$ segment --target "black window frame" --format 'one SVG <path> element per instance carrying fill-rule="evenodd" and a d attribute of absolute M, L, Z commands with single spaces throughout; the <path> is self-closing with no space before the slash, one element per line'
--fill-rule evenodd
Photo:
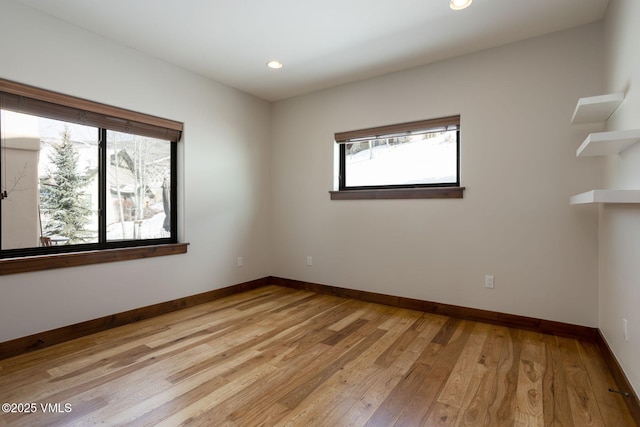
<path fill-rule="evenodd" d="M 98 195 L 99 199 L 98 220 L 98 242 L 55 246 L 42 246 L 12 249 L 0 249 L 0 259 L 5 259 L 82 252 L 102 251 L 106 250 L 169 245 L 178 243 L 178 144 L 182 137 L 183 123 L 131 111 L 9 81 L 0 79 L 0 108 L 46 118 L 95 127 L 99 133 L 98 138 Z M 170 143 L 170 236 L 150 239 L 107 240 L 106 223 L 106 208 L 108 188 L 107 171 L 108 156 L 106 147 L 108 130 L 160 139 Z M 0 221 L 2 217 L 2 200 L 0 200 Z M 2 172 L 2 161 L 0 161 L 0 175 Z"/>
<path fill-rule="evenodd" d="M 462 188 L 460 176 L 461 172 L 460 149 L 460 115 L 424 120 L 377 127 L 339 133 L 335 133 L 335 142 L 339 144 L 339 165 L 338 192 L 357 192 L 365 190 L 398 190 L 417 189 Z M 456 182 L 432 183 L 401 184 L 354 186 L 347 186 L 346 161 L 347 154 L 346 152 L 348 143 L 361 142 L 417 134 L 441 132 L 447 130 L 456 132 Z"/>

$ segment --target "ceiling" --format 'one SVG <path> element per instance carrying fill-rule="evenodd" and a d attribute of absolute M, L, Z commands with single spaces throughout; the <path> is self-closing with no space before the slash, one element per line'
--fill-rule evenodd
<path fill-rule="evenodd" d="M 603 19 L 609 0 L 475 0 L 469 8 L 456 12 L 449 8 L 449 0 L 15 0 L 115 41 L 269 101 L 275 101 L 325 88 L 389 73 L 484 49 L 574 27 Z M 281 70 L 268 69 L 265 63 L 275 58 L 285 64 Z"/>

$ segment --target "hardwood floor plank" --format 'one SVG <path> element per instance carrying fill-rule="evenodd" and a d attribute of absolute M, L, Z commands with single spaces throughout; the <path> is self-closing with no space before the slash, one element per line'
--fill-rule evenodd
<path fill-rule="evenodd" d="M 321 357 L 327 361 L 322 364 L 322 369 L 309 372 L 302 372 L 290 378 L 286 386 L 282 388 L 283 394 L 275 395 L 278 404 L 290 410 L 294 408 L 323 381 L 331 377 L 337 370 L 368 348 L 387 332 L 376 327 L 382 322 L 379 315 L 380 310 L 376 307 L 372 319 L 379 318 L 369 322 L 348 336 L 342 341 L 343 349 L 330 346 Z M 248 423 L 249 419 L 245 416 L 235 420 L 236 414 L 232 414 L 228 417 L 237 422 Z M 271 411 L 270 407 L 262 407 L 261 411 Z M 278 420 L 277 416 L 269 416 L 269 420 Z"/>
<path fill-rule="evenodd" d="M 448 351 L 444 350 L 461 322 L 457 319 L 449 318 L 438 331 L 429 344 L 414 363 L 408 372 L 376 410 L 368 421 L 366 425 L 370 426 L 387 425 L 393 425 L 401 414 L 404 408 L 418 391 L 426 378 L 431 379 L 430 372 L 440 356 L 441 352 L 445 353 L 443 359 L 447 356 L 451 356 Z"/>
<path fill-rule="evenodd" d="M 301 367 L 309 363 L 309 357 L 314 355 L 318 358 L 331 357 L 340 349 L 334 349 L 320 342 L 324 339 L 334 333 L 326 328 L 335 322 L 335 317 L 343 314 L 345 308 L 340 305 L 326 309 L 321 315 L 315 315 L 305 322 L 300 323 L 300 327 L 292 331 L 288 328 L 289 333 L 282 336 L 279 345 L 295 349 L 287 357 L 274 364 L 279 370 L 264 381 L 274 388 L 290 379 L 289 375 L 293 372 L 297 372 Z M 229 414 L 230 420 L 234 422 L 243 417 L 253 417 L 237 408 Z M 258 414 L 268 408 L 268 404 L 277 401 L 274 395 L 268 402 L 264 402 L 264 407 L 259 408 L 253 408 Z M 312 325 L 315 334 L 305 334 L 303 330 Z M 264 393 L 264 389 L 258 388 L 252 390 L 259 393 Z M 264 350 L 270 348 L 266 346 L 259 349 Z M 318 333 L 325 330 L 325 334 Z M 327 353 L 327 349 L 333 350 Z"/>
<path fill-rule="evenodd" d="M 287 410 L 276 402 L 275 397 L 270 395 L 270 390 L 277 389 L 286 383 L 292 372 L 296 371 L 300 365 L 309 364 L 324 353 L 326 349 L 325 345 L 318 344 L 316 347 L 298 355 L 298 358 L 293 358 L 295 365 L 289 368 L 277 368 L 277 364 L 269 363 L 258 365 L 253 371 L 237 373 L 231 373 L 223 375 L 228 380 L 246 384 L 243 388 L 234 388 L 235 392 L 227 391 L 224 395 L 216 396 L 219 400 L 205 410 L 192 415 L 191 419 L 197 424 L 202 422 L 206 425 L 217 425 L 226 423 L 234 425 L 245 425 L 246 419 L 253 419 L 258 420 L 265 414 L 259 411 L 250 412 L 253 404 L 258 401 L 268 400 L 269 404 L 263 407 L 270 408 L 272 404 L 278 407 L 278 412 Z M 243 422 L 238 424 L 237 420 L 245 416 Z M 256 379 L 252 382 L 245 379 L 247 378 Z M 258 379 L 255 375 L 256 371 L 260 374 Z M 290 353 L 295 349 L 289 349 Z"/>
<path fill-rule="evenodd" d="M 598 407 L 595 402 L 595 397 L 585 368 L 580 358 L 578 350 L 578 345 L 576 341 L 563 338 L 559 338 L 558 353 L 562 355 L 560 359 L 562 363 L 562 370 L 566 379 L 566 389 L 569 406 L 574 425 L 579 426 L 598 426 L 605 425 L 604 421 Z"/>
<path fill-rule="evenodd" d="M 576 426 L 602 425 L 616 427 L 635 426 L 621 395 L 609 393 L 606 389 L 616 386 L 596 344 L 516 329 L 276 286 L 265 286 L 0 361 L 0 401 L 71 404 L 72 412 L 0 413 L 0 426 L 111 425 L 144 426 L 350 426 L 508 426 L 519 425 Z"/>
<path fill-rule="evenodd" d="M 93 390 L 101 393 L 108 399 L 109 405 L 92 413 L 86 420 L 88 424 L 98 424 L 103 420 L 110 419 L 115 413 L 122 417 L 128 411 L 137 414 L 130 417 L 132 419 L 143 413 L 142 407 L 147 407 L 157 396 L 170 390 L 174 385 L 165 379 L 165 376 L 174 373 L 185 363 L 206 359 L 211 351 L 210 346 L 205 344 L 187 350 L 163 361 L 140 370 L 131 376 L 122 377 Z"/>
<path fill-rule="evenodd" d="M 419 314 L 411 311 L 397 309 L 390 319 L 384 321 L 377 329 L 388 331 L 363 354 L 340 370 L 332 377 L 320 386 L 312 396 L 307 397 L 304 402 L 288 414 L 287 420 L 299 425 L 332 425 L 325 420 L 337 420 L 341 418 L 356 405 L 365 393 L 384 373 L 384 369 L 374 364 L 374 360 L 384 351 L 410 326 L 411 322 L 406 320 L 419 316 Z M 287 423 L 279 423 L 279 425 L 287 425 Z"/>
<path fill-rule="evenodd" d="M 455 422 L 454 426 L 467 426 L 490 425 L 493 420 L 488 414 L 488 409 L 498 398 L 499 388 L 497 383 L 498 369 L 506 342 L 506 332 L 505 328 L 490 326 L 480 355 L 469 380 L 469 384 L 461 405 L 460 411 Z"/>
<path fill-rule="evenodd" d="M 500 360 L 498 364 L 496 382 L 495 380 L 496 389 L 491 403 L 488 408 L 487 418 L 484 420 L 488 425 L 505 426 L 511 426 L 515 424 L 516 406 L 516 399 L 515 399 L 520 368 L 519 362 L 522 343 L 521 338 L 523 331 L 511 329 L 506 330 L 504 345 Z"/>
<path fill-rule="evenodd" d="M 600 355 L 599 351 L 596 344 L 587 342 L 581 342 L 578 346 L 578 350 L 580 357 L 586 369 L 589 380 L 594 392 L 596 402 L 604 420 L 611 425 L 632 425 L 633 421 L 630 412 L 623 410 L 627 407 L 624 401 L 625 397 L 618 393 L 609 392 L 609 389 L 616 389 L 616 384 L 608 370 L 606 364 Z"/>
<path fill-rule="evenodd" d="M 426 425 L 434 407 L 457 362 L 467 347 L 469 339 L 475 326 L 473 322 L 461 321 L 456 330 L 442 350 L 440 356 L 435 362 L 428 375 L 422 379 L 422 383 L 415 393 L 405 405 L 401 413 L 396 422 L 397 426 L 405 426 Z"/>
<path fill-rule="evenodd" d="M 345 328 L 351 325 L 356 321 L 363 318 L 364 314 L 365 314 L 365 310 L 357 310 L 342 319 L 327 327 L 332 331 L 339 332 Z"/>
<path fill-rule="evenodd" d="M 556 389 L 559 385 L 555 380 L 553 362 L 554 357 L 553 348 L 555 341 L 549 336 L 543 336 L 542 341 L 544 344 L 545 359 L 544 374 L 542 380 L 542 391 L 543 415 L 544 425 L 551 425 L 558 424 L 554 422 L 555 417 L 556 397 L 557 396 Z"/>
<path fill-rule="evenodd" d="M 334 425 L 355 425 L 360 426 L 365 424 L 384 400 L 404 377 L 446 321 L 446 317 L 434 315 L 427 315 L 431 321 L 424 324 L 416 338 L 401 352 L 396 354 L 391 365 L 380 373 L 371 386 L 368 387 L 360 399 L 353 405 L 336 421 Z M 414 322 L 402 322 L 402 324 L 414 324 Z M 395 346 L 398 340 L 394 340 L 392 346 Z M 421 313 L 415 312 L 421 317 Z M 379 356 L 374 360 L 380 360 Z M 414 336 L 413 332 L 409 332 Z"/>
<path fill-rule="evenodd" d="M 460 412 L 460 408 L 442 403 L 438 401 L 434 403 L 431 413 L 430 413 L 429 417 L 423 425 L 437 427 L 443 427 L 454 426 L 456 422 L 458 416 Z"/>
<path fill-rule="evenodd" d="M 218 390 L 222 390 L 230 383 L 222 374 L 236 365 L 250 358 L 256 354 L 247 352 L 234 359 L 230 359 L 209 369 L 203 371 L 198 375 L 189 377 L 167 389 L 160 392 L 143 401 L 120 412 L 107 420 L 109 424 L 121 425 L 126 424 L 154 425 L 168 418 L 181 416 L 186 419 L 191 415 L 184 411 L 192 405 L 202 405 L 201 400 Z M 202 396 L 199 398 L 189 399 L 184 396 Z"/>
<path fill-rule="evenodd" d="M 517 411 L 516 416 L 516 425 L 539 426 L 544 426 L 543 395 L 543 379 L 545 372 L 546 360 L 546 353 L 543 347 L 539 345 L 540 338 L 532 333 L 525 333 L 523 336 L 523 344 L 520 359 L 520 369 L 518 378 L 516 404 Z"/>
<path fill-rule="evenodd" d="M 427 321 L 426 316 L 424 315 L 416 319 L 405 333 L 398 337 L 396 341 L 382 354 L 376 359 L 375 363 L 382 367 L 388 368 L 399 355 L 403 353 L 416 337 L 424 328 Z"/>
<path fill-rule="evenodd" d="M 279 402 L 282 397 L 293 390 L 297 386 L 304 382 L 306 378 L 313 375 L 313 371 L 307 372 L 303 367 L 314 366 L 317 360 L 321 361 L 319 366 L 323 366 L 335 357 L 335 353 L 331 353 L 332 348 L 322 344 L 317 345 L 297 355 L 298 357 L 292 358 L 290 365 L 280 367 L 271 375 L 267 377 L 261 386 L 249 391 L 254 401 L 253 405 L 237 407 L 227 415 L 226 419 L 242 425 L 252 425 L 261 419 L 274 423 L 290 409 Z"/>
<path fill-rule="evenodd" d="M 549 403 L 553 402 L 554 407 L 552 420 L 545 418 L 545 420 L 549 425 L 574 426 L 568 392 L 569 382 L 568 372 L 564 368 L 572 363 L 573 359 L 571 348 L 566 348 L 567 344 L 571 342 L 558 337 L 545 337 L 545 341 L 551 355 L 551 367 L 553 374 L 551 387 L 553 388 L 553 396 L 548 395 Z"/>
<path fill-rule="evenodd" d="M 278 402 L 287 408 L 292 409 L 296 407 L 320 385 L 326 381 L 338 371 L 345 368 L 343 366 L 353 360 L 369 348 L 387 332 L 383 330 L 377 329 L 362 340 L 348 351 L 344 353 L 333 362 L 329 364 L 316 374 L 299 385 L 281 398 Z"/>
<path fill-rule="evenodd" d="M 480 323 L 476 323 L 473 332 L 465 348 L 465 352 L 457 359 L 456 364 L 453 368 L 447 382 L 444 386 L 437 400 L 441 403 L 450 406 L 461 408 L 468 389 L 472 383 L 468 380 L 471 378 L 479 360 L 490 329 L 489 325 Z"/>
<path fill-rule="evenodd" d="M 363 319 L 358 319 L 353 322 L 322 341 L 322 343 L 327 345 L 334 346 L 337 344 L 354 331 L 357 330 L 368 322 L 367 320 Z M 330 325 L 328 329 L 332 330 Z"/>
<path fill-rule="evenodd" d="M 93 348 L 96 344 L 90 337 L 84 337 L 57 345 L 55 355 L 51 355 L 47 352 L 37 351 L 26 353 L 16 356 L 4 359 L 0 359 L 0 387 L 4 378 L 18 371 L 25 371 L 30 367 L 39 366 L 45 363 L 52 362 L 53 356 L 57 359 L 68 357 L 73 357 L 78 353 L 88 348 Z"/>

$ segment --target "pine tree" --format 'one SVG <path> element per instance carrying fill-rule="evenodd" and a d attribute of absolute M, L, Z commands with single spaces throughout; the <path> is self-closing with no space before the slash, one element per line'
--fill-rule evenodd
<path fill-rule="evenodd" d="M 69 238 L 69 243 L 81 243 L 91 236 L 85 228 L 91 215 L 91 208 L 89 203 L 82 195 L 82 189 L 89 183 L 89 177 L 78 173 L 78 153 L 70 139 L 70 130 L 66 127 L 61 136 L 61 142 L 51 145 L 54 151 L 50 156 L 50 161 L 55 167 L 51 175 L 51 185 L 46 185 L 46 190 L 42 195 L 42 209 L 48 219 L 45 225 L 46 234 L 60 235 Z"/>

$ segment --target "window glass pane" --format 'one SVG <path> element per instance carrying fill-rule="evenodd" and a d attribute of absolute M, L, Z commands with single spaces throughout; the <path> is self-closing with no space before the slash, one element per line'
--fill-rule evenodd
<path fill-rule="evenodd" d="M 171 175 L 171 142 L 168 141 L 108 130 L 107 135 L 107 241 L 167 238 L 171 237 L 170 223 Z"/>
<path fill-rule="evenodd" d="M 446 131 L 393 138 L 376 139 L 369 141 L 347 144 L 346 148 L 345 171 L 345 185 L 349 187 L 456 183 L 458 179 L 457 174 L 457 131 Z"/>
<path fill-rule="evenodd" d="M 97 177 L 98 157 L 98 129 L 11 111 L 2 110 L 0 119 L 2 126 L 2 170 L 0 181 L 2 190 L 7 192 L 7 198 L 2 201 L 1 231 L 2 235 L 1 249 L 15 249 L 57 245 L 68 245 L 97 242 L 98 236 L 98 181 Z"/>

